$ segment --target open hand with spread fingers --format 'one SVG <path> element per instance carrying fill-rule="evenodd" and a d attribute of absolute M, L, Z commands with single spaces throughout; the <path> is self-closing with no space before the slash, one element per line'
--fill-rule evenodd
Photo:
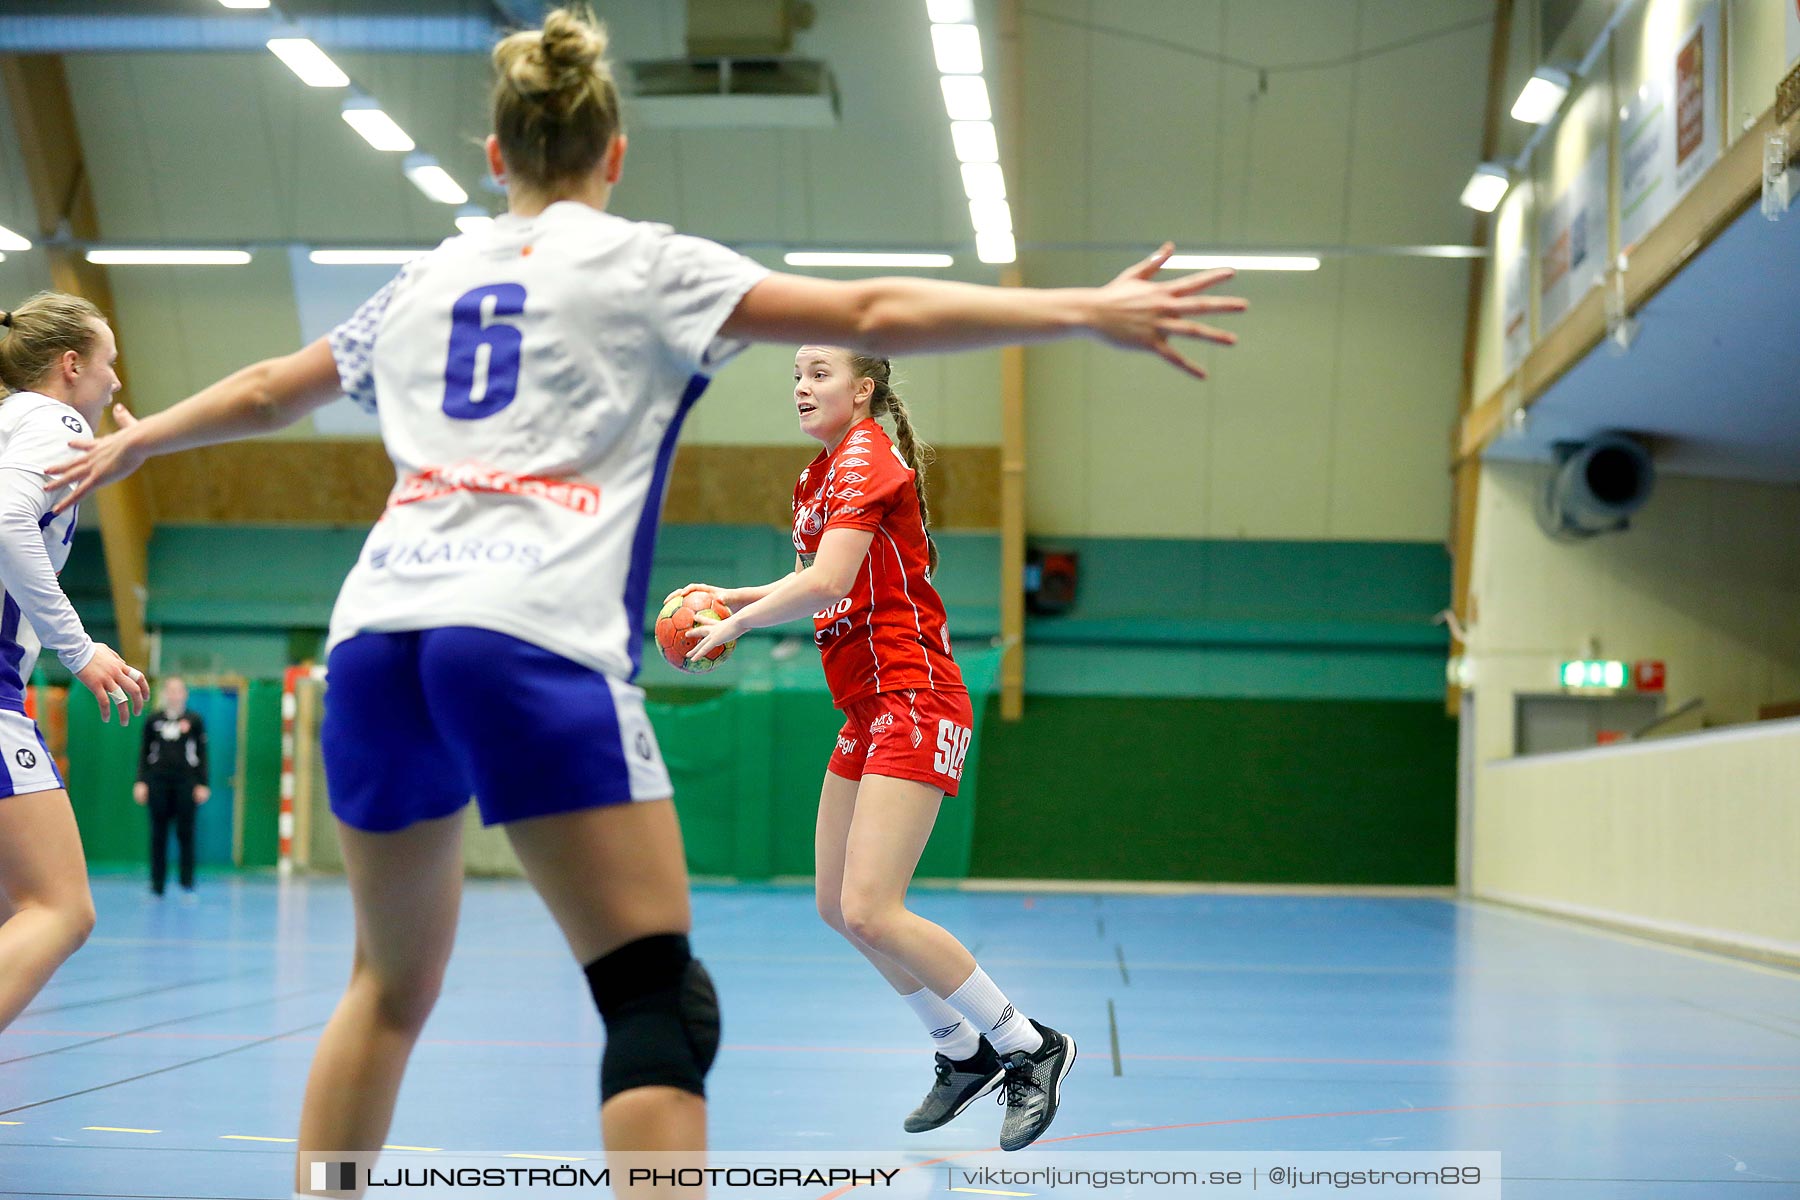
<path fill-rule="evenodd" d="M 114 404 L 113 415 L 119 427 L 118 431 L 98 438 L 76 438 L 69 442 L 71 449 L 79 452 L 77 456 L 49 468 L 45 490 L 53 492 L 72 485 L 72 489 L 53 504 L 53 511 L 59 513 L 80 502 L 90 491 L 133 473 L 145 461 L 146 455 L 137 445 L 131 429 L 139 422 L 122 404 Z"/>
<path fill-rule="evenodd" d="M 1149 351 L 1198 379 L 1206 378 L 1205 371 L 1175 348 L 1173 339 L 1197 339 L 1227 346 L 1236 344 L 1237 335 L 1194 319 L 1202 315 L 1243 312 L 1249 307 L 1243 298 L 1206 294 L 1208 290 L 1232 278 L 1236 272 L 1226 268 L 1201 271 L 1162 282 L 1154 278 L 1174 253 L 1174 244 L 1165 242 L 1157 251 L 1095 291 L 1095 308 L 1086 324 L 1095 335 L 1117 347 Z"/>

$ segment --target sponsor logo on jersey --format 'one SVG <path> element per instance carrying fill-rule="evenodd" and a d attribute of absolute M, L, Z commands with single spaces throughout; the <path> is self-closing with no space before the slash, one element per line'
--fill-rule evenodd
<path fill-rule="evenodd" d="M 601 492 L 597 485 L 583 481 L 513 474 L 475 461 L 439 467 L 427 467 L 399 481 L 390 499 L 390 507 L 420 502 L 459 492 L 516 495 L 542 499 L 582 515 L 593 516 L 599 513 Z"/>
<path fill-rule="evenodd" d="M 849 471 L 842 477 L 842 481 L 846 483 L 858 483 L 867 481 L 868 477 L 860 473 L 853 471 Z"/>
<path fill-rule="evenodd" d="M 836 493 L 837 497 L 844 498 L 856 498 L 865 494 L 860 490 L 854 489 L 842 489 Z"/>
<path fill-rule="evenodd" d="M 872 737 L 886 730 L 892 726 L 895 717 L 890 713 L 883 713 L 871 722 L 868 731 Z"/>
<path fill-rule="evenodd" d="M 85 432 L 85 428 L 81 420 L 76 416 L 72 414 L 64 414 L 61 418 L 62 423 L 71 431 L 79 434 Z"/>
<path fill-rule="evenodd" d="M 825 516 L 822 505 L 809 504 L 802 507 L 796 515 L 795 528 L 801 536 L 808 537 L 818 536 L 823 528 Z"/>
<path fill-rule="evenodd" d="M 854 623 L 850 617 L 846 616 L 839 618 L 827 627 L 816 629 L 814 636 L 815 646 L 822 650 L 827 643 L 835 638 L 847 633 L 854 627 Z"/>
<path fill-rule="evenodd" d="M 853 468 L 870 465 L 868 460 L 858 457 L 853 457 L 842 460 L 838 465 L 848 468 Z"/>
<path fill-rule="evenodd" d="M 38 760 L 35 754 L 27 748 L 20 748 L 15 755 L 15 761 L 19 767 L 27 770 L 35 768 Z"/>
<path fill-rule="evenodd" d="M 641 730 L 636 733 L 634 741 L 634 747 L 639 757 L 647 761 L 653 760 L 654 756 L 651 740 L 647 732 Z"/>
<path fill-rule="evenodd" d="M 542 548 L 538 544 L 516 542 L 504 539 L 463 538 L 459 539 L 432 538 L 417 542 L 391 544 L 370 549 L 367 564 L 374 570 L 420 567 L 431 568 L 453 568 L 469 566 L 515 564 L 534 569 L 542 564 Z"/>
<path fill-rule="evenodd" d="M 857 739 L 849 739 L 840 735 L 837 739 L 837 749 L 839 753 L 849 756 L 854 754 L 858 744 Z"/>

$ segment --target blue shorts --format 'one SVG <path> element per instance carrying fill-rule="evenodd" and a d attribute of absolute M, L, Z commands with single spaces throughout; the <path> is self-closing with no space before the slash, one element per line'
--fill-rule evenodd
<path fill-rule="evenodd" d="M 359 634 L 331 650 L 321 742 L 332 811 L 343 823 L 368 832 L 388 832 L 457 812 L 474 796 L 487 825 L 671 795 L 672 788 L 639 690 L 517 638 L 480 628 L 448 627 L 418 631 Z"/>

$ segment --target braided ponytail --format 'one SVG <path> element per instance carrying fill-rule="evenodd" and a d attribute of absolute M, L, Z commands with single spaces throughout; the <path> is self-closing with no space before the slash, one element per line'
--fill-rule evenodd
<path fill-rule="evenodd" d="M 930 533 L 930 519 L 926 487 L 927 468 L 935 459 L 933 447 L 915 434 L 907 407 L 902 399 L 891 387 L 891 364 L 888 359 L 859 354 L 851 354 L 852 371 L 857 377 L 870 379 L 875 387 L 870 403 L 870 415 L 878 418 L 886 415 L 892 419 L 896 446 L 915 475 L 915 489 L 927 541 L 929 570 L 935 574 L 939 560 L 938 548 Z"/>

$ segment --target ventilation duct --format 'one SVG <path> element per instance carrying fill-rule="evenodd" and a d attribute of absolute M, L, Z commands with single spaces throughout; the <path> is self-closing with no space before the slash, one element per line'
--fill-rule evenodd
<path fill-rule="evenodd" d="M 630 119 L 647 127 L 705 129 L 760 128 L 829 128 L 838 123 L 839 100 L 834 78 L 826 63 L 791 56 L 796 32 L 812 27 L 814 6 L 797 0 L 687 0 L 686 58 L 630 62 L 628 66 L 631 94 Z"/>
<path fill-rule="evenodd" d="M 1654 486 L 1655 471 L 1650 454 L 1641 443 L 1623 434 L 1605 434 L 1586 443 L 1563 443 L 1556 448 L 1557 468 L 1544 485 L 1537 511 L 1538 522 L 1547 536 L 1560 541 L 1580 540 L 1626 529 L 1632 516 L 1648 501 Z"/>

